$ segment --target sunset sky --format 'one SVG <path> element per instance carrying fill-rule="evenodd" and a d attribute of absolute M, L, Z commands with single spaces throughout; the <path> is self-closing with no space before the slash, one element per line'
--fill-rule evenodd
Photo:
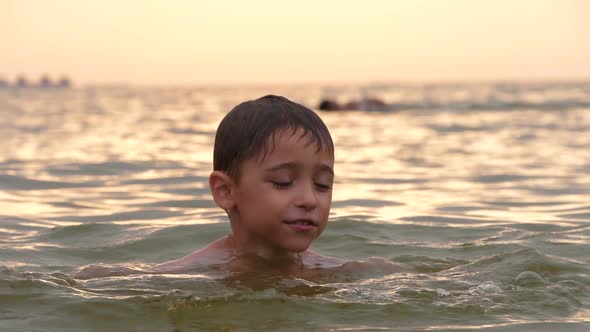
<path fill-rule="evenodd" d="M 315 0 L 283 1 L 262 0 L 240 1 L 202 1 L 186 0 L 150 1 L 0 0 L 0 77 L 11 81 L 20 73 L 35 81 L 43 72 L 55 78 L 66 73 L 78 84 L 107 83 L 160 84 L 353 83 L 400 81 L 590 79 L 590 0 L 520 0 L 378 1 Z"/>

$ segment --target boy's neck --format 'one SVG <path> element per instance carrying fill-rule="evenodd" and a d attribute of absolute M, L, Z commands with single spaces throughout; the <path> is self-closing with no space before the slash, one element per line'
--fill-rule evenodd
<path fill-rule="evenodd" d="M 301 253 L 292 251 L 282 250 L 263 245 L 259 243 L 238 237 L 234 233 L 230 233 L 226 238 L 226 247 L 231 249 L 234 257 L 238 258 L 242 257 L 247 258 L 255 258 L 264 260 L 267 263 L 274 266 L 302 266 L 302 260 Z"/>

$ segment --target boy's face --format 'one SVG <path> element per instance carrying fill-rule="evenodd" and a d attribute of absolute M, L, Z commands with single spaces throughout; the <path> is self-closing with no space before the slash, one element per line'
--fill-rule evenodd
<path fill-rule="evenodd" d="M 235 213 L 232 219 L 234 234 L 252 249 L 270 250 L 274 253 L 301 252 L 307 249 L 310 245 L 323 231 L 327 223 L 331 204 L 334 160 L 332 155 L 325 149 L 318 151 L 316 144 L 308 142 L 308 137 L 302 137 L 303 130 L 283 131 L 276 133 L 274 144 L 264 158 L 251 158 L 243 162 L 240 171 L 241 176 L 232 193 Z"/>

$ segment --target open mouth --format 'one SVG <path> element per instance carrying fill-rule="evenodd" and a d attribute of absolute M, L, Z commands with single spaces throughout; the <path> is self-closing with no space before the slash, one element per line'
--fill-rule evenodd
<path fill-rule="evenodd" d="M 293 220 L 285 221 L 286 224 L 291 225 L 310 226 L 317 226 L 317 223 L 313 222 L 312 220 L 306 219 L 296 219 L 298 220 Z"/>

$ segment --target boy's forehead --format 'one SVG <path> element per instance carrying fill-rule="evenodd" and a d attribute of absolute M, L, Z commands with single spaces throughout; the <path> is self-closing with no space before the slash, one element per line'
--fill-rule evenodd
<path fill-rule="evenodd" d="M 300 128 L 292 129 L 280 129 L 274 132 L 267 140 L 264 146 L 257 155 L 258 161 L 263 161 L 270 155 L 283 150 L 298 147 L 304 147 L 315 146 L 317 150 L 316 153 L 328 153 L 333 161 L 333 153 L 328 149 L 327 144 L 321 142 L 317 139 L 309 132 L 305 132 L 305 130 Z"/>

